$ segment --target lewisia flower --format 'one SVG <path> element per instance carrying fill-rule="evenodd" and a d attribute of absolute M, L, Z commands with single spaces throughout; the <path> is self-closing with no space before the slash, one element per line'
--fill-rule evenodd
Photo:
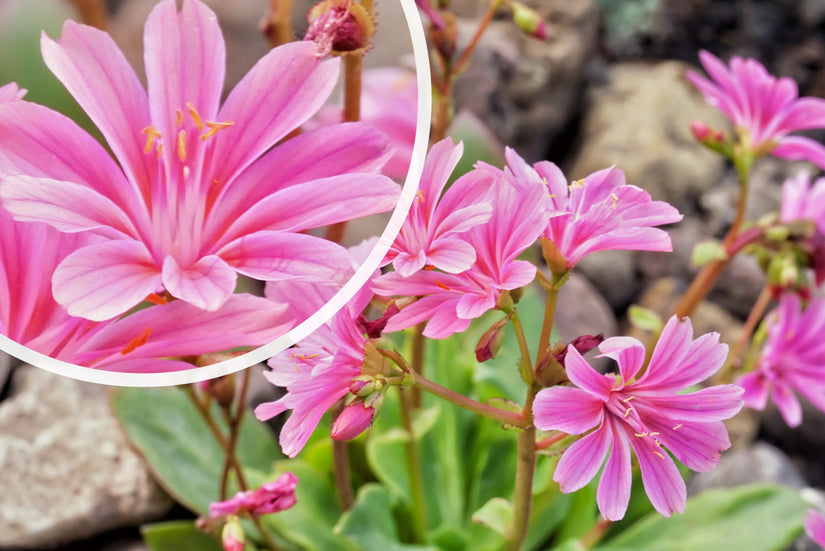
<path fill-rule="evenodd" d="M 272 50 L 255 65 L 220 106 L 225 67 L 225 46 L 215 15 L 198 0 L 185 0 L 179 13 L 174 0 L 163 0 L 153 9 L 144 28 L 148 95 L 110 37 L 97 29 L 66 21 L 59 43 L 42 37 L 43 59 L 97 125 L 115 157 L 67 117 L 25 100 L 0 104 L 0 199 L 17 220 L 46 223 L 66 233 L 91 232 L 104 240 L 68 255 L 53 272 L 53 296 L 74 315 L 100 321 L 120 315 L 161 289 L 198 308 L 215 311 L 233 294 L 238 273 L 257 279 L 339 280 L 339 267 L 348 262 L 344 248 L 301 231 L 393 208 L 399 187 L 378 172 L 389 154 L 384 135 L 362 124 L 330 125 L 275 145 L 319 109 L 335 85 L 339 60 L 319 61 L 313 42 L 291 43 Z"/>
<path fill-rule="evenodd" d="M 787 224 L 799 220 L 806 220 L 814 223 L 813 233 L 800 240 L 800 244 L 808 253 L 808 266 L 813 269 L 815 282 L 818 287 L 825 281 L 825 178 L 818 178 L 812 185 L 810 176 L 802 170 L 796 177 L 790 178 L 783 183 L 780 216 L 781 222 Z"/>
<path fill-rule="evenodd" d="M 441 339 L 466 329 L 472 320 L 495 307 L 503 292 L 525 286 L 535 278 L 536 268 L 530 262 L 517 260 L 518 256 L 538 238 L 551 215 L 550 201 L 544 188 L 537 186 L 519 186 L 505 178 L 500 170 L 489 168 L 485 165 L 470 172 L 457 181 L 454 186 L 462 184 L 461 192 L 455 195 L 473 197 L 480 202 L 490 201 L 493 213 L 487 222 L 474 226 L 462 237 L 475 250 L 476 260 L 466 271 L 454 274 L 433 270 L 421 270 L 407 277 L 397 272 L 387 273 L 373 281 L 372 289 L 377 295 L 387 296 L 398 295 L 423 297 L 404 308 L 390 319 L 386 327 L 387 332 L 400 330 L 429 320 L 422 334 L 430 338 Z"/>
<path fill-rule="evenodd" d="M 720 368 L 727 356 L 727 346 L 719 343 L 718 334 L 710 333 L 693 340 L 692 326 L 688 318 L 679 320 L 674 316 L 666 324 L 646 369 L 641 373 L 645 358 L 645 348 L 638 340 L 628 337 L 609 338 L 600 345 L 600 350 L 618 363 L 619 374 L 600 374 L 588 364 L 574 347 L 570 346 L 565 359 L 567 377 L 577 387 L 553 387 L 539 391 L 533 407 L 536 427 L 545 430 L 557 430 L 572 434 L 587 434 L 568 448 L 558 462 L 554 477 L 565 494 L 580 489 L 594 477 L 607 457 L 596 494 L 600 512 L 609 520 L 618 520 L 624 516 L 630 496 L 631 482 L 631 449 L 637 457 L 645 490 L 656 510 L 665 516 L 683 511 L 686 499 L 686 488 L 674 462 L 664 448 L 694 471 L 709 471 L 719 462 L 720 451 L 731 447 L 723 421 L 735 415 L 742 408 L 741 389 L 733 385 L 717 386 L 682 395 L 683 390 L 704 380 Z"/>
<path fill-rule="evenodd" d="M 756 370 L 743 376 L 736 382 L 745 389 L 744 399 L 746 406 L 759 410 L 764 409 L 770 396 L 789 427 L 797 427 L 802 422 L 802 408 L 794 392 L 798 392 L 820 410 L 825 411 L 825 342 L 822 337 L 825 326 L 825 298 L 813 297 L 804 310 L 800 299 L 795 293 L 784 293 L 780 299 L 778 308 L 767 316 L 768 336 L 757 365 Z"/>
<path fill-rule="evenodd" d="M 804 523 L 805 532 L 809 537 L 821 547 L 825 549 L 825 515 L 814 509 L 810 509 L 807 514 Z"/>
<path fill-rule="evenodd" d="M 791 160 L 807 160 L 825 169 L 825 146 L 809 138 L 789 135 L 793 132 L 806 129 L 825 128 L 825 100 L 809 97 L 798 98 L 797 84 L 788 77 L 775 78 L 758 61 L 734 56 L 727 67 L 718 58 L 706 51 L 700 51 L 700 59 L 711 80 L 705 78 L 692 71 L 687 71 L 687 77 L 702 93 L 707 103 L 718 109 L 730 119 L 741 139 L 749 151 L 757 155 L 768 154 Z"/>
<path fill-rule="evenodd" d="M 546 187 L 549 192 L 556 215 L 551 217 L 542 235 L 545 254 L 551 269 L 558 274 L 569 270 L 590 253 L 603 250 L 634 250 L 672 252 L 672 244 L 668 233 L 653 226 L 676 223 L 683 217 L 674 207 L 663 201 L 653 201 L 647 191 L 626 183 L 624 172 L 615 168 L 609 168 L 591 174 L 583 179 L 570 184 L 555 164 L 545 161 L 529 166 L 514 150 L 507 148 L 507 176 L 528 185 Z"/>
<path fill-rule="evenodd" d="M 207 312 L 182 301 L 155 305 L 123 318 L 97 322 L 72 316 L 52 298 L 51 275 L 57 265 L 77 248 L 100 242 L 101 238 L 86 234 L 63 234 L 45 224 L 16 222 L 4 209 L 0 208 L 0 307 L 0 332 L 16 342 L 45 355 L 71 363 L 109 371 L 130 372 L 162 372 L 191 369 L 193 364 L 170 358 L 223 351 L 242 346 L 260 346 L 285 333 L 293 324 L 286 307 L 245 293 L 231 296 L 217 312 Z"/>
<path fill-rule="evenodd" d="M 468 269 L 476 259 L 476 253 L 471 244 L 460 238 L 461 234 L 491 218 L 491 205 L 468 192 L 464 183 L 475 178 L 474 174 L 462 177 L 441 196 L 444 189 L 463 152 L 463 143 L 456 145 L 448 138 L 433 145 L 425 161 L 417 196 L 387 256 L 392 261 L 395 271 L 406 278 L 428 265 L 450 273 L 458 273 Z"/>
<path fill-rule="evenodd" d="M 230 515 L 237 515 L 246 513 L 254 515 L 264 515 L 283 511 L 289 509 L 297 503 L 295 491 L 299 479 L 292 472 L 285 472 L 274 481 L 263 484 L 259 489 L 239 492 L 229 500 L 211 503 L 209 507 L 209 517 L 214 518 Z"/>

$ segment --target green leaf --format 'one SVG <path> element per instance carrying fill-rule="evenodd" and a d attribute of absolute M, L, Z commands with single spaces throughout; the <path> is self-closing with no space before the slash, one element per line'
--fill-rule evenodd
<path fill-rule="evenodd" d="M 513 506 L 511 502 L 502 498 L 497 497 L 493 498 L 480 508 L 473 516 L 473 521 L 486 526 L 490 528 L 501 535 L 506 535 L 506 530 L 512 521 L 513 513 Z"/>
<path fill-rule="evenodd" d="M 644 330 L 651 331 L 655 333 L 661 331 L 664 325 L 663 321 L 659 315 L 652 310 L 633 304 L 628 309 L 628 318 L 634 327 Z"/>
<path fill-rule="evenodd" d="M 384 487 L 377 484 L 367 484 L 360 489 L 354 505 L 341 519 L 334 531 L 348 537 L 358 544 L 366 551 L 439 551 L 436 547 L 425 545 L 415 545 L 401 543 L 392 513 L 393 507 L 391 495 Z"/>
<path fill-rule="evenodd" d="M 199 514 L 206 514 L 209 503 L 219 500 L 219 481 L 225 455 L 204 420 L 184 392 L 178 388 L 124 388 L 115 389 L 112 399 L 113 410 L 130 440 L 145 457 L 157 479 L 176 500 Z M 265 481 L 264 473 L 270 472 L 274 461 L 283 457 L 268 429 L 247 411 L 242 423 L 236 451 L 251 486 L 257 486 Z M 219 418 L 216 411 L 214 417 Z"/>
<path fill-rule="evenodd" d="M 774 551 L 784 549 L 802 532 L 802 523 L 807 507 L 796 491 L 784 487 L 768 485 L 749 485 L 730 489 L 710 490 L 688 500 L 685 512 L 668 519 L 656 513 L 650 514 L 619 535 L 594 549 L 594 551 L 628 551 L 640 549 L 655 549 L 659 551 L 702 551 L 721 548 L 727 551 Z"/>
<path fill-rule="evenodd" d="M 141 533 L 145 542 L 152 551 L 223 551 L 223 546 L 217 539 L 198 530 L 192 521 L 172 521 L 145 525 L 141 527 Z"/>
<path fill-rule="evenodd" d="M 700 267 L 715 261 L 723 261 L 728 259 L 728 253 L 725 247 L 721 242 L 714 240 L 708 240 L 697 243 L 694 247 L 691 261 L 693 266 Z"/>

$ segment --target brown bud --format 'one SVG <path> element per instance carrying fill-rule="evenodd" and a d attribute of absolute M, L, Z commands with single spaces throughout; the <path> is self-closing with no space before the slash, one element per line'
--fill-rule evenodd
<path fill-rule="evenodd" d="M 475 349 L 476 358 L 478 362 L 482 363 L 495 357 L 499 350 L 505 337 L 507 324 L 508 324 L 511 316 L 509 315 L 497 322 L 481 336 Z"/>

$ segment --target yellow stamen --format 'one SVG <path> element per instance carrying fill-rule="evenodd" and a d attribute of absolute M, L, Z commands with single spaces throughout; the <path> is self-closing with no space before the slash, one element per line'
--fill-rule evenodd
<path fill-rule="evenodd" d="M 660 433 L 658 432 L 651 432 L 650 435 L 651 436 L 655 437 L 656 436 L 660 435 Z"/>
<path fill-rule="evenodd" d="M 192 103 L 188 102 L 186 105 L 188 111 L 196 126 L 199 131 L 203 131 L 204 125 L 202 120 L 199 114 L 195 108 Z"/>
<path fill-rule="evenodd" d="M 421 201 L 422 203 L 425 201 L 424 194 L 422 190 L 418 190 L 418 191 L 416 194 L 417 200 Z"/>
<path fill-rule="evenodd" d="M 633 434 L 637 437 L 644 437 L 648 436 L 648 433 L 644 432 L 646 433 L 635 433 Z"/>
<path fill-rule="evenodd" d="M 147 135 L 147 140 L 144 149 L 144 154 L 148 154 L 151 150 L 154 143 L 155 138 L 160 138 L 162 137 L 161 133 L 156 130 L 151 124 L 142 130 L 142 134 Z"/>
<path fill-rule="evenodd" d="M 449 291 L 451 290 L 448 286 L 442 283 L 437 280 L 435 280 L 434 283 L 440 288 L 444 290 Z"/>
<path fill-rule="evenodd" d="M 626 403 L 631 401 L 631 400 L 635 399 L 635 396 L 630 396 L 630 397 L 623 399 L 622 402 Z"/>
<path fill-rule="evenodd" d="M 231 121 L 221 122 L 205 121 L 206 126 L 208 126 L 209 130 L 201 135 L 200 139 L 205 140 L 214 135 L 220 130 L 227 128 L 233 125 L 235 123 Z"/>
<path fill-rule="evenodd" d="M 617 208 L 618 196 L 614 193 L 612 193 L 610 197 L 611 197 L 612 203 L 612 209 L 614 210 Z"/>
<path fill-rule="evenodd" d="M 149 337 L 151 332 L 151 328 L 147 327 L 143 333 L 139 336 L 135 338 L 131 341 L 125 346 L 121 350 L 121 354 L 125 355 L 133 351 L 139 347 L 145 345 Z"/>
<path fill-rule="evenodd" d="M 674 425 L 673 430 L 676 430 L 682 427 L 683 425 L 684 424 L 679 424 L 675 426 Z"/>
<path fill-rule="evenodd" d="M 632 407 L 627 407 L 629 408 L 625 411 L 624 416 L 625 418 L 629 416 L 629 415 L 633 409 Z"/>
<path fill-rule="evenodd" d="M 184 130 L 181 130 L 178 134 L 177 146 L 177 150 L 178 156 L 181 162 L 186 161 L 186 134 Z"/>
<path fill-rule="evenodd" d="M 176 113 L 176 126 L 181 126 L 183 122 L 184 114 L 182 110 L 177 108 Z"/>
<path fill-rule="evenodd" d="M 657 451 L 653 453 L 663 459 L 665 459 L 665 456 L 661 453 Z"/>

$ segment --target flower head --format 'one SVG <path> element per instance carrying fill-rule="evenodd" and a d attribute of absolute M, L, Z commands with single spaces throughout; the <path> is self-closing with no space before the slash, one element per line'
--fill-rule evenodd
<path fill-rule="evenodd" d="M 225 69 L 225 46 L 215 15 L 199 0 L 185 0 L 179 13 L 174 0 L 163 0 L 152 10 L 144 29 L 148 94 L 110 37 L 99 30 L 66 21 L 60 41 L 42 36 L 43 58 L 102 132 L 115 158 L 71 120 L 42 106 L 24 101 L 0 103 L 0 199 L 17 220 L 46 223 L 66 233 L 87 232 L 104 240 L 71 253 L 57 266 L 53 278 L 54 297 L 74 315 L 100 321 L 120 315 L 160 289 L 199 308 L 215 311 L 233 294 L 238 273 L 260 280 L 298 279 L 339 281 L 339 267 L 348 262 L 345 250 L 333 243 L 301 232 L 307 229 L 393 208 L 399 187 L 378 172 L 388 155 L 385 136 L 361 124 L 327 126 L 278 144 L 322 106 L 335 84 L 339 60 L 319 61 L 314 44 L 302 41 L 275 48 L 257 63 L 220 105 Z"/>
<path fill-rule="evenodd" d="M 262 515 L 283 511 L 295 505 L 297 501 L 295 494 L 298 479 L 292 472 L 285 472 L 274 481 L 267 483 L 254 490 L 239 492 L 229 500 L 211 503 L 209 507 L 209 517 L 214 518 L 223 516 L 243 514 Z"/>
<path fill-rule="evenodd" d="M 811 539 L 823 548 L 825 548 L 825 515 L 814 509 L 810 509 L 807 514 L 804 523 L 805 532 Z"/>
<path fill-rule="evenodd" d="M 806 129 L 825 128 L 825 100 L 808 97 L 799 98 L 797 86 L 792 79 L 785 77 L 775 78 L 757 60 L 733 56 L 728 67 L 708 51 L 701 51 L 699 55 L 703 66 L 712 80 L 707 79 L 692 71 L 687 71 L 687 77 L 703 94 L 707 103 L 718 109 L 731 120 L 741 140 L 752 154 L 768 154 L 791 160 L 807 160 L 825 169 L 825 146 L 808 138 L 789 135 L 793 132 Z"/>
<path fill-rule="evenodd" d="M 755 371 L 745 375 L 736 382 L 745 389 L 744 399 L 747 406 L 759 410 L 764 409 L 769 397 L 773 400 L 787 424 L 793 428 L 802 422 L 802 409 L 795 392 L 805 397 L 818 409 L 825 411 L 825 343 L 822 338 L 825 327 L 825 299 L 815 296 L 804 310 L 800 299 L 795 293 L 786 293 L 781 296 L 778 308 L 767 316 L 768 335 Z"/>
<path fill-rule="evenodd" d="M 528 185 L 546 188 L 550 195 L 556 215 L 550 218 L 542 234 L 545 249 L 551 269 L 556 272 L 568 271 L 590 253 L 603 250 L 617 250 L 672 251 L 672 245 L 668 233 L 654 226 L 679 222 L 683 217 L 674 207 L 665 202 L 652 200 L 647 191 L 626 183 L 624 173 L 616 168 L 605 169 L 589 175 L 582 180 L 570 184 L 556 164 L 545 161 L 529 166 L 514 150 L 507 148 L 507 176 Z"/>
<path fill-rule="evenodd" d="M 600 345 L 600 350 L 618 363 L 619 373 L 602 375 L 592 368 L 573 346 L 569 346 L 565 361 L 567 376 L 576 387 L 551 387 L 538 392 L 533 409 L 536 427 L 545 430 L 557 430 L 572 434 L 587 434 L 568 448 L 559 461 L 554 477 L 565 493 L 581 489 L 595 476 L 607 457 L 598 488 L 597 499 L 600 511 L 609 521 L 623 518 L 629 501 L 631 484 L 631 449 L 638 459 L 645 490 L 656 510 L 666 516 L 685 509 L 686 489 L 682 478 L 665 448 L 688 467 L 697 471 L 709 471 L 719 462 L 720 452 L 730 446 L 723 420 L 734 416 L 742 406 L 741 389 L 733 385 L 717 386 L 686 394 L 680 392 L 705 379 L 720 368 L 727 354 L 727 346 L 719 343 L 717 333 L 706 334 L 694 340 L 690 320 L 672 317 L 665 326 L 647 367 L 640 375 L 645 359 L 645 348 L 638 340 L 628 337 L 609 338 Z"/>

